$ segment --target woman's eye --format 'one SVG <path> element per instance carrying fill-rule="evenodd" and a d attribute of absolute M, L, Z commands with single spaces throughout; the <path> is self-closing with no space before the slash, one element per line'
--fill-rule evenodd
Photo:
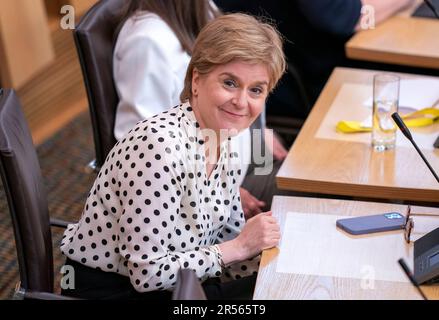
<path fill-rule="evenodd" d="M 251 91 L 253 93 L 259 95 L 263 93 L 263 92 L 262 88 L 258 87 L 254 87 L 256 88 L 252 88 Z"/>
<path fill-rule="evenodd" d="M 232 80 L 224 80 L 224 85 L 227 87 L 233 88 L 237 86 L 236 85 L 234 81 Z"/>

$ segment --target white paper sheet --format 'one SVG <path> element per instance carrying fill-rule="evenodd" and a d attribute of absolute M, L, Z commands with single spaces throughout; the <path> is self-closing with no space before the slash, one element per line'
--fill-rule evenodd
<path fill-rule="evenodd" d="M 373 280 L 408 282 L 406 275 L 402 272 L 396 260 L 403 257 L 412 269 L 412 263 L 408 257 L 412 257 L 412 246 L 405 245 L 402 232 L 386 232 L 354 237 L 348 235 L 336 227 L 336 220 L 344 217 L 327 214 L 303 213 L 288 212 L 283 230 L 279 256 L 275 272 L 346 278 L 351 278 L 368 281 Z"/>

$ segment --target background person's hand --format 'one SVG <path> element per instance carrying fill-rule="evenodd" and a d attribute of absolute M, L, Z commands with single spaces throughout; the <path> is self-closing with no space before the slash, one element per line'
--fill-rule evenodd
<path fill-rule="evenodd" d="M 247 190 L 241 187 L 240 188 L 240 192 L 241 202 L 244 213 L 245 219 L 247 220 L 256 215 L 262 212 L 262 211 L 266 204 L 265 202 L 259 200 L 255 197 Z"/>
<path fill-rule="evenodd" d="M 268 147 L 276 160 L 283 160 L 287 157 L 288 152 L 284 146 L 283 145 L 280 139 L 272 129 L 269 129 L 265 128 L 264 132 L 265 136 L 265 140 Z M 272 141 L 272 143 L 269 142 Z"/>

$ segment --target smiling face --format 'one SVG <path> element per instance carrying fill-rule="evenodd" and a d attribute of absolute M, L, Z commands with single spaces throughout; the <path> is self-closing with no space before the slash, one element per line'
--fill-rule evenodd
<path fill-rule="evenodd" d="M 227 64 L 216 66 L 209 74 L 202 75 L 194 68 L 192 80 L 192 96 L 190 101 L 197 119 L 202 129 L 211 129 L 219 133 L 221 129 L 233 129 L 240 131 L 250 126 L 263 110 L 268 93 L 269 75 L 266 67 L 262 64 L 252 64 L 241 61 L 233 61 Z"/>

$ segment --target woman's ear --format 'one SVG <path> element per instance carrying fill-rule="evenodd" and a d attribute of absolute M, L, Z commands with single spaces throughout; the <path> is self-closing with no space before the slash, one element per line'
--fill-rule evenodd
<path fill-rule="evenodd" d="M 197 69 L 195 67 L 192 72 L 192 84 L 191 88 L 192 92 L 192 96 L 196 97 L 198 94 L 198 90 L 200 78 L 200 75 Z"/>

